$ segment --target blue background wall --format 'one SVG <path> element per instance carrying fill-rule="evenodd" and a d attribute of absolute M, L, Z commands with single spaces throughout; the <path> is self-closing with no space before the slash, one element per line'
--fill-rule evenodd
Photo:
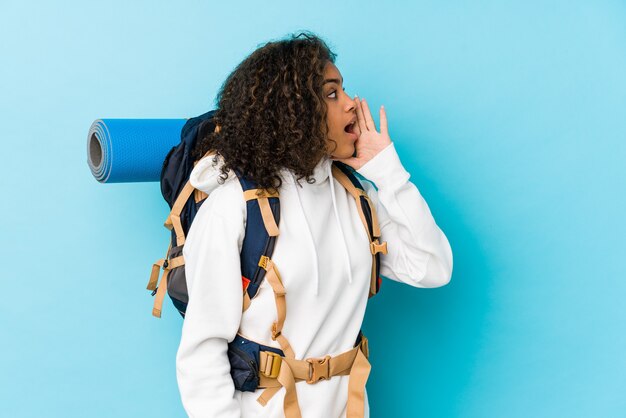
<path fill-rule="evenodd" d="M 389 116 L 390 132 L 405 165 L 452 244 L 455 262 L 452 283 L 443 289 L 419 290 L 386 281 L 383 293 L 372 301 L 364 326 L 372 345 L 374 369 L 368 386 L 373 417 L 626 417 L 626 365 L 624 248 L 626 103 L 626 5 L 619 1 L 419 2 L 307 2 L 235 3 L 139 1 L 81 2 L 23 2 L 3 0 L 0 6 L 0 140 L 2 144 L 0 226 L 2 301 L 0 305 L 0 415 L 10 417 L 183 417 L 175 376 L 175 357 L 182 321 L 169 303 L 161 321 L 150 317 L 152 299 L 145 289 L 151 263 L 165 253 L 168 236 L 161 224 L 168 213 L 157 184 L 97 184 L 86 165 L 86 133 L 96 118 L 185 118 L 211 109 L 218 87 L 234 66 L 261 43 L 300 29 L 310 29 L 325 37 L 335 49 L 348 92 L 369 99 L 373 109 L 384 103 Z"/>

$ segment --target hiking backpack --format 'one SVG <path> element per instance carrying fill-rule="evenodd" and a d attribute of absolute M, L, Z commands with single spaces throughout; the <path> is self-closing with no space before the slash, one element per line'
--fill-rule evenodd
<path fill-rule="evenodd" d="M 363 416 L 362 398 L 370 368 L 367 340 L 360 331 L 352 349 L 335 357 L 327 356 L 323 358 L 298 360 L 282 332 L 286 312 L 284 287 L 277 270 L 271 258 L 279 231 L 280 211 L 279 193 L 257 188 L 257 183 L 235 171 L 246 201 L 247 217 L 244 239 L 240 256 L 243 292 L 243 312 L 247 309 L 264 279 L 269 283 L 274 293 L 278 319 L 273 323 L 271 331 L 272 339 L 278 342 L 281 349 L 264 345 L 246 338 L 239 334 L 229 343 L 227 351 L 234 387 L 242 392 L 265 388 L 258 400 L 263 406 L 281 387 L 285 386 L 285 413 L 288 418 L 301 418 L 294 383 L 300 381 L 312 383 L 338 375 L 350 374 L 348 410 L 349 416 Z M 183 253 L 185 238 L 196 214 L 208 195 L 194 188 L 188 180 L 195 163 L 192 157 L 192 151 L 198 139 L 213 131 L 219 131 L 213 120 L 214 110 L 187 121 L 181 132 L 181 142 L 170 150 L 164 161 L 161 174 L 161 191 L 171 210 L 164 224 L 171 232 L 170 244 L 165 257 L 154 263 L 147 288 L 155 297 L 152 315 L 161 317 L 163 300 L 167 292 L 178 311 L 184 318 L 188 300 Z M 380 286 L 380 253 L 387 254 L 387 242 L 379 243 L 380 231 L 373 205 L 353 170 L 345 164 L 335 161 L 332 168 L 333 177 L 355 198 L 359 216 L 369 236 L 372 265 L 369 298 L 377 293 Z M 161 268 L 164 273 L 158 285 Z"/>
<path fill-rule="evenodd" d="M 161 191 L 171 210 L 164 224 L 171 232 L 170 244 L 165 257 L 154 263 L 147 288 L 155 298 L 152 315 L 161 317 L 163 299 L 166 292 L 180 314 L 184 317 L 188 301 L 188 296 L 182 251 L 188 231 L 201 205 L 208 196 L 190 184 L 189 177 L 196 161 L 193 161 L 192 152 L 198 139 L 215 130 L 219 130 L 213 120 L 215 109 L 199 116 L 188 119 L 181 131 L 181 142 L 169 151 L 163 163 L 160 179 Z M 280 204 L 278 194 L 259 189 L 254 181 L 236 173 L 243 190 L 243 196 L 247 202 L 247 221 L 241 256 L 242 285 L 244 290 L 244 311 L 256 293 L 266 273 L 262 261 L 271 258 L 278 233 L 278 226 L 280 218 Z M 376 294 L 380 286 L 380 253 L 386 253 L 386 243 L 379 244 L 380 232 L 373 205 L 352 168 L 342 163 L 333 161 L 333 175 L 356 200 L 359 214 L 370 238 L 370 247 L 373 259 L 372 270 L 372 279 L 369 296 Z M 161 268 L 163 272 L 161 283 L 157 286 Z"/>

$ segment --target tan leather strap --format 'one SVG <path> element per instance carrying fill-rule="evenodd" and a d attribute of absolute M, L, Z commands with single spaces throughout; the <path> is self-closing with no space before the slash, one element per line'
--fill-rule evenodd
<path fill-rule="evenodd" d="M 198 203 L 208 197 L 208 194 L 198 189 L 195 189 L 193 195 L 194 193 L 194 197 L 195 203 Z"/>
<path fill-rule="evenodd" d="M 364 225 L 371 242 L 374 237 L 370 234 L 368 225 L 364 213 L 360 197 L 368 195 L 363 191 L 354 186 L 348 177 L 337 167 L 333 164 L 332 169 L 333 175 L 344 188 L 352 195 L 356 202 L 360 219 Z M 374 218 L 374 215 L 372 211 L 372 218 Z"/>
<path fill-rule="evenodd" d="M 246 201 L 248 201 L 254 199 L 274 197 L 279 197 L 279 195 L 278 191 L 270 191 L 266 189 L 251 189 L 244 191 L 244 197 Z"/>
<path fill-rule="evenodd" d="M 295 379 L 293 373 L 290 369 L 289 363 L 285 363 L 281 368 L 277 380 L 285 389 L 285 394 L 283 402 L 283 407 L 286 418 L 301 418 L 301 414 L 297 397 L 297 391 L 295 387 Z"/>
<path fill-rule="evenodd" d="M 180 266 L 184 264 L 184 260 L 183 256 L 179 256 L 174 258 L 169 261 L 170 264 L 164 268 L 164 273 L 159 286 L 156 293 L 153 308 L 153 316 L 160 318 L 161 316 L 162 306 L 165 295 L 167 291 L 167 280 L 169 273 L 172 269 Z"/>
<path fill-rule="evenodd" d="M 371 366 L 363 351 L 358 350 L 351 367 L 348 388 L 347 418 L 364 418 L 365 393 L 365 386 L 371 370 Z"/>
<path fill-rule="evenodd" d="M 158 280 L 160 274 L 160 270 L 164 263 L 165 259 L 159 259 L 158 261 L 153 264 L 151 273 L 150 278 L 148 284 L 146 288 L 149 290 L 153 291 L 155 290 L 157 286 Z"/>
<path fill-rule="evenodd" d="M 258 388 L 262 388 L 265 387 L 265 390 L 258 396 L 257 400 L 261 405 L 266 406 L 267 402 L 284 386 L 276 380 L 276 384 L 273 386 L 269 386 L 265 385 Z M 266 378 L 264 376 L 260 376 L 260 381 L 266 382 Z M 274 380 L 271 381 L 274 382 Z"/>
<path fill-rule="evenodd" d="M 207 194 L 197 189 L 193 188 L 189 181 L 188 181 L 179 195 L 172 208 L 172 212 L 176 211 L 175 215 L 180 217 L 180 213 L 182 209 L 193 192 L 196 203 L 208 196 Z M 172 217 L 172 213 L 170 213 L 165 221 L 164 226 L 170 230 L 174 227 Z M 202 158 L 206 157 L 215 153 L 215 150 L 209 150 L 204 154 Z M 179 230 L 177 230 L 177 240 L 179 240 L 179 231 L 182 232 L 182 228 Z M 182 245 L 184 242 L 184 236 L 182 239 L 183 242 L 177 242 L 177 245 Z M 199 159 L 193 163 L 194 167 L 196 166 L 199 161 Z M 188 187 L 192 187 L 192 190 L 189 190 Z M 178 223 L 180 226 L 180 221 Z"/>
<path fill-rule="evenodd" d="M 182 255 L 176 257 L 172 259 L 167 260 L 167 265 L 168 266 L 164 267 L 166 259 L 160 259 L 153 264 L 152 270 L 149 282 L 147 286 L 147 290 L 155 290 L 157 286 L 158 279 L 160 267 L 164 270 L 171 270 L 177 267 L 179 267 L 185 264 L 184 258 Z"/>
<path fill-rule="evenodd" d="M 371 297 L 377 293 L 377 280 L 378 278 L 376 274 L 377 264 L 376 254 L 379 253 L 387 254 L 387 242 L 379 243 L 380 233 L 380 229 L 374 206 L 366 192 L 357 188 L 343 172 L 333 164 L 332 171 L 333 175 L 338 181 L 354 198 L 357 206 L 359 216 L 363 224 L 370 239 L 370 250 L 372 254 L 372 265 L 369 296 Z M 372 221 L 372 229 L 373 233 L 370 232 L 364 212 L 361 200 L 361 196 L 365 198 L 370 210 Z"/>
<path fill-rule="evenodd" d="M 274 237 L 279 235 L 279 229 L 277 225 L 268 199 L 271 197 L 279 197 L 278 191 L 271 192 L 265 189 L 251 189 L 244 192 L 244 197 L 246 201 L 257 199 L 264 224 L 265 227 L 270 237 Z"/>
<path fill-rule="evenodd" d="M 167 291 L 167 278 L 171 270 L 185 264 L 184 257 L 181 255 L 171 259 L 163 258 L 154 263 L 152 269 L 149 282 L 146 289 L 156 291 L 152 314 L 156 317 L 160 318 L 161 316 L 162 306 L 165 295 Z M 163 268 L 164 273 L 159 286 L 157 288 L 158 279 L 160 271 L 160 268 Z M 168 251 L 168 255 L 171 248 L 171 242 Z"/>
<path fill-rule="evenodd" d="M 278 356 L 274 353 L 261 351 L 259 367 L 260 373 L 260 383 L 259 388 L 266 388 L 256 400 L 264 406 L 281 387 L 285 387 L 284 411 L 286 418 L 296 418 L 301 416 L 297 401 L 295 382 L 306 381 L 309 385 L 338 375 L 349 375 L 347 417 L 352 418 L 362 418 L 364 414 L 364 393 L 371 366 L 366 357 L 367 339 L 362 337 L 361 344 L 348 351 L 334 357 L 326 356 L 322 358 L 311 358 L 304 360 L 298 360 L 291 358 Z"/>
<path fill-rule="evenodd" d="M 381 234 L 378 220 L 374 206 L 369 196 L 366 192 L 363 192 L 362 195 L 366 200 L 371 211 L 372 217 L 372 222 L 373 236 L 376 237 L 380 237 Z"/>
<path fill-rule="evenodd" d="M 195 189 L 189 181 L 188 181 L 178 196 L 167 219 L 164 224 L 168 229 L 174 228 L 176 236 L 176 245 L 179 246 L 185 244 L 185 236 L 180 219 L 180 215 L 183 208 Z"/>
<path fill-rule="evenodd" d="M 265 279 L 270 285 L 274 293 L 277 315 L 277 319 L 272 326 L 272 339 L 278 342 L 286 357 L 294 358 L 295 355 L 287 339 L 282 334 L 282 330 L 286 315 L 286 307 L 285 296 L 286 292 L 279 274 L 273 261 L 268 257 L 262 256 L 259 262 L 259 265 L 266 270 Z"/>
<path fill-rule="evenodd" d="M 377 276 L 376 278 L 377 263 L 375 255 L 372 255 L 372 262 L 371 275 L 370 286 L 369 297 L 371 297 L 377 293 Z"/>
<path fill-rule="evenodd" d="M 168 264 L 167 269 L 170 270 L 181 266 L 185 264 L 184 258 L 185 257 L 181 255 L 168 260 Z"/>
<path fill-rule="evenodd" d="M 156 317 L 161 318 L 162 306 L 165 295 L 167 291 L 167 278 L 170 270 L 168 268 L 164 273 L 159 286 L 158 287 L 157 292 L 155 296 L 154 304 L 152 314 Z"/>
<path fill-rule="evenodd" d="M 161 267 L 163 266 L 165 261 L 169 255 L 171 248 L 171 240 L 166 253 L 165 258 L 160 259 L 155 262 L 152 267 L 150 278 L 148 284 L 146 288 L 149 290 L 153 291 L 156 289 L 160 272 Z"/>
<path fill-rule="evenodd" d="M 184 259 L 182 255 L 171 259 L 167 259 L 171 249 L 172 243 L 170 242 L 165 258 L 160 259 L 153 264 L 147 289 L 152 291 L 157 290 L 155 297 L 152 315 L 161 318 L 162 306 L 163 300 L 167 291 L 167 279 L 170 271 L 185 264 Z M 170 230 L 175 229 L 177 247 L 185 244 L 185 236 L 180 219 L 180 214 L 187 201 L 196 190 L 189 181 L 185 185 L 175 201 L 169 214 L 163 225 Z M 200 194 L 196 194 L 196 202 L 206 197 L 206 193 L 200 192 Z M 160 286 L 157 287 L 161 267 L 164 271 Z M 216 151 L 210 150 L 205 153 L 203 157 L 207 157 Z M 217 125 L 214 131 L 219 132 L 219 128 Z M 195 161 L 194 166 L 196 165 L 197 161 Z"/>
<path fill-rule="evenodd" d="M 376 273 L 377 265 L 376 254 L 380 253 L 384 254 L 388 254 L 387 247 L 387 242 L 380 243 L 377 237 L 373 242 L 370 243 L 370 250 L 373 258 L 371 274 L 372 279 L 370 283 L 370 297 L 377 293 L 376 284 L 377 286 L 377 278 Z"/>
<path fill-rule="evenodd" d="M 268 198 L 260 198 L 258 201 L 260 209 L 264 224 L 268 233 L 270 237 L 274 237 L 279 235 L 279 230 L 270 206 Z"/>

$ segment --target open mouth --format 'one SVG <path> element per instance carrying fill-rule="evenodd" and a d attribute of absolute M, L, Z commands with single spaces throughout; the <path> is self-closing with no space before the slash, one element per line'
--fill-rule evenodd
<path fill-rule="evenodd" d="M 348 133 L 351 133 L 356 135 L 356 133 L 354 129 L 356 124 L 356 121 L 353 121 L 344 127 L 344 131 Z"/>

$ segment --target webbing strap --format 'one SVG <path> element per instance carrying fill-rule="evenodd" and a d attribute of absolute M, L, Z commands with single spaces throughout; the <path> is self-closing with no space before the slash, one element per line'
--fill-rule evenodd
<path fill-rule="evenodd" d="M 266 388 L 256 400 L 264 406 L 278 391 L 281 387 L 285 387 L 284 411 L 286 418 L 301 418 L 300 410 L 297 404 L 297 397 L 295 387 L 296 382 L 305 381 L 310 384 L 336 376 L 349 375 L 347 414 L 347 418 L 363 418 L 365 398 L 364 391 L 371 368 L 365 352 L 367 345 L 366 339 L 364 336 L 359 345 L 348 351 L 333 357 L 327 356 L 323 358 L 311 358 L 304 360 L 298 360 L 286 357 L 281 357 L 280 371 L 276 378 L 267 377 L 261 374 L 259 388 Z M 267 361 L 276 361 L 276 355 L 261 350 L 259 369 L 264 370 L 267 366 Z"/>
<path fill-rule="evenodd" d="M 170 259 L 161 259 L 153 264 L 152 270 L 149 282 L 147 286 L 148 290 L 156 291 L 152 314 L 156 317 L 160 318 L 161 316 L 162 306 L 165 295 L 167 291 L 167 278 L 171 270 L 177 267 L 179 267 L 185 264 L 184 257 L 181 255 Z M 157 288 L 158 279 L 161 266 L 164 271 L 164 273 L 159 286 Z"/>
<path fill-rule="evenodd" d="M 178 196 L 169 215 L 164 224 L 170 230 L 173 226 L 176 236 L 176 245 L 179 246 L 185 244 L 185 236 L 180 218 L 181 213 L 183 208 L 195 189 L 191 184 L 188 180 L 184 187 Z"/>
<path fill-rule="evenodd" d="M 349 394 L 347 408 L 347 418 L 364 418 L 365 391 L 365 386 L 371 370 L 371 366 L 363 351 L 358 350 L 351 368 L 348 389 Z"/>
<path fill-rule="evenodd" d="M 156 291 L 152 314 L 156 317 L 161 317 L 163 300 L 167 291 L 167 279 L 170 270 L 186 264 L 182 255 L 171 259 L 167 258 L 172 247 L 171 239 L 165 258 L 160 259 L 153 264 L 147 289 L 152 291 Z M 206 197 L 206 193 L 201 192 L 193 187 L 190 181 L 187 182 L 177 197 L 168 216 L 163 225 L 170 230 L 174 229 L 176 236 L 176 246 L 182 246 L 185 242 L 185 236 L 180 218 L 182 210 L 194 191 L 199 192 L 196 196 L 196 203 L 202 198 Z M 160 286 L 157 287 L 161 267 L 164 271 Z M 204 154 L 203 158 L 215 152 L 214 150 L 209 150 Z M 219 126 L 216 126 L 215 131 L 219 133 Z M 196 165 L 198 161 L 194 161 L 194 166 Z"/>
<path fill-rule="evenodd" d="M 360 196 L 368 196 L 365 192 L 355 187 L 343 171 L 337 167 L 333 165 L 332 170 L 333 175 L 346 190 L 352 195 L 356 202 L 358 210 L 359 215 L 363 224 L 365 227 L 369 237 L 371 242 L 374 238 L 370 232 L 368 224 L 364 214 Z M 375 218 L 372 216 L 372 220 Z"/>
<path fill-rule="evenodd" d="M 179 267 L 185 264 L 184 258 L 182 255 L 176 257 L 172 259 L 167 260 L 168 263 L 166 267 L 164 267 L 166 259 L 160 259 L 153 264 L 149 282 L 147 286 L 147 290 L 156 290 L 160 269 L 161 267 L 165 270 L 171 270 L 177 267 Z"/>
<path fill-rule="evenodd" d="M 171 249 L 171 240 L 166 254 L 165 258 L 160 259 L 155 262 L 152 267 L 150 278 L 146 289 L 153 291 L 156 289 L 160 272 L 160 268 L 164 265 L 165 260 L 168 256 Z"/>
<path fill-rule="evenodd" d="M 156 293 L 154 303 L 152 314 L 156 317 L 161 318 L 162 306 L 165 295 L 167 291 L 167 278 L 170 270 L 168 268 L 164 273 L 159 286 Z"/>
<path fill-rule="evenodd" d="M 272 339 L 278 342 L 286 357 L 295 358 L 295 354 L 288 341 L 282 334 L 282 330 L 286 315 L 286 307 L 285 296 L 286 292 L 279 274 L 273 261 L 268 257 L 262 255 L 259 265 L 266 270 L 265 280 L 270 284 L 274 293 L 275 302 L 277 314 L 277 319 L 272 326 Z"/>
<path fill-rule="evenodd" d="M 285 389 L 285 394 L 283 402 L 283 407 L 286 418 L 301 418 L 301 413 L 298 402 L 294 375 L 290 368 L 290 364 L 286 363 L 281 368 L 277 380 Z"/>
<path fill-rule="evenodd" d="M 363 224 L 370 239 L 370 251 L 372 254 L 372 265 L 370 287 L 370 296 L 377 294 L 376 286 L 377 288 L 377 259 L 376 254 L 380 252 L 387 255 L 387 242 L 379 243 L 380 229 L 374 206 L 366 192 L 358 188 L 354 185 L 343 171 L 333 164 L 332 171 L 333 175 L 338 181 L 355 199 L 359 216 Z M 372 224 L 372 233 L 370 231 L 362 204 L 361 197 L 364 197 L 369 207 Z"/>
<path fill-rule="evenodd" d="M 182 255 L 178 256 L 168 260 L 168 264 L 167 269 L 170 270 L 181 266 L 185 264 L 184 257 L 185 256 Z"/>
<path fill-rule="evenodd" d="M 274 237 L 279 235 L 279 229 L 276 223 L 269 201 L 269 197 L 279 197 L 279 193 L 277 191 L 271 192 L 265 189 L 251 189 L 244 191 L 244 199 L 247 201 L 255 199 L 258 201 L 259 206 L 264 225 L 270 237 Z"/>
<path fill-rule="evenodd" d="M 278 191 L 270 191 L 266 189 L 250 189 L 245 191 L 244 192 L 244 199 L 247 201 L 254 199 L 274 197 L 279 197 L 279 195 Z"/>
<path fill-rule="evenodd" d="M 366 200 L 371 211 L 372 217 L 373 233 L 374 237 L 380 237 L 381 234 L 378 220 L 373 203 L 372 203 L 368 194 L 364 192 L 363 196 Z"/>
<path fill-rule="evenodd" d="M 373 236 L 370 232 L 363 210 L 363 206 L 361 203 L 361 196 L 365 197 L 371 209 L 371 204 L 368 196 L 366 192 L 356 187 L 341 169 L 333 165 L 333 175 L 337 180 L 352 196 L 356 202 L 357 207 L 359 210 L 359 215 L 364 226 L 371 241 L 380 236 L 380 229 L 378 225 L 378 220 L 374 211 L 371 211 L 372 215 Z"/>
<path fill-rule="evenodd" d="M 147 290 L 151 290 L 152 291 L 156 290 L 159 276 L 161 267 L 163 266 L 165 259 L 159 259 L 158 261 L 153 264 L 151 273 L 149 281 L 147 286 Z"/>

